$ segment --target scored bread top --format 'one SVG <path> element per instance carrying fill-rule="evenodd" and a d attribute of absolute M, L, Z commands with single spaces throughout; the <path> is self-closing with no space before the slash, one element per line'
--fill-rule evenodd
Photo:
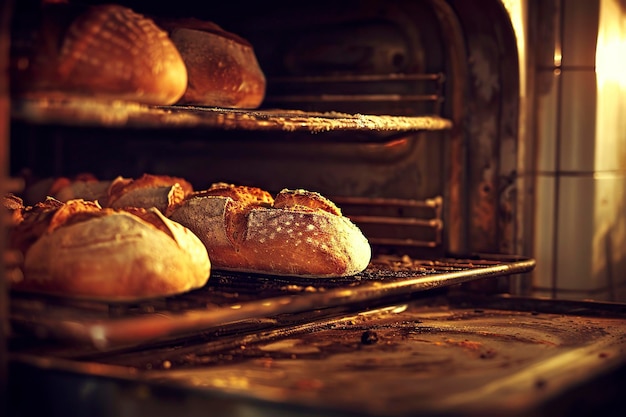
<path fill-rule="evenodd" d="M 322 210 L 338 216 L 342 216 L 341 210 L 330 200 L 319 193 L 301 189 L 292 190 L 288 189 L 282 189 L 277 195 L 274 201 L 273 207 L 283 209 L 319 210 Z"/>
<path fill-rule="evenodd" d="M 183 202 L 186 197 L 193 192 L 193 186 L 186 180 L 182 178 L 163 175 L 144 174 L 140 178 L 134 179 L 119 177 L 113 180 L 109 188 L 107 202 L 107 207 L 118 208 L 134 207 L 147 208 L 154 207 L 167 216 L 178 206 Z"/>
<path fill-rule="evenodd" d="M 152 105 L 172 105 L 186 92 L 188 77 L 186 66 L 177 48 L 164 30 L 157 26 L 152 19 L 124 6 L 115 4 L 83 5 L 73 3 L 44 4 L 38 15 L 37 27 L 24 42 L 29 46 L 24 49 L 29 66 L 15 66 L 15 91 L 24 96 L 39 98 L 65 99 L 69 97 L 101 101 L 123 100 Z"/>
<path fill-rule="evenodd" d="M 333 277 L 353 275 L 366 269 L 371 256 L 371 248 L 368 241 L 359 228 L 348 219 L 333 202 L 318 193 L 300 189 L 294 190 L 284 189 L 273 198 L 269 193 L 258 188 L 219 183 L 204 191 L 191 194 L 182 205 L 173 212 L 171 218 L 189 228 L 198 235 L 207 248 L 213 267 L 217 269 L 309 277 Z"/>
<path fill-rule="evenodd" d="M 198 237 L 185 227 L 167 218 L 156 209 L 131 208 L 127 209 L 101 208 L 97 202 L 74 200 L 62 203 L 51 198 L 28 212 L 25 218 L 12 233 L 14 247 L 23 250 L 23 277 L 11 282 L 13 289 L 111 300 L 133 300 L 171 295 L 197 288 L 205 284 L 209 278 L 211 265 L 207 250 Z"/>
<path fill-rule="evenodd" d="M 270 193 L 257 187 L 243 186 L 225 183 L 215 183 L 206 190 L 194 193 L 191 197 L 197 198 L 216 197 L 226 198 L 224 214 L 224 226 L 226 229 L 226 236 L 234 246 L 244 239 L 247 226 L 247 215 L 252 208 L 257 207 L 271 207 L 273 202 L 273 198 Z"/>
<path fill-rule="evenodd" d="M 23 212 L 23 219 L 16 227 L 16 232 L 12 234 L 14 237 L 13 246 L 21 250 L 25 253 L 32 244 L 44 234 L 51 233 L 60 228 L 97 218 L 119 213 L 128 213 L 140 218 L 173 238 L 171 231 L 164 225 L 162 218 L 153 211 L 147 209 L 130 207 L 122 209 L 103 208 L 96 202 L 79 199 L 69 201 L 64 203 L 53 198 L 49 198 L 34 206 L 25 208 Z"/>
<path fill-rule="evenodd" d="M 11 193 L 5 194 L 2 198 L 2 205 L 9 213 L 8 226 L 15 226 L 22 222 L 23 218 L 24 204 L 22 198 L 19 197 Z"/>
<path fill-rule="evenodd" d="M 270 193 L 257 187 L 237 185 L 220 182 L 212 184 L 208 189 L 196 192 L 193 196 L 213 196 L 228 197 L 235 201 L 243 203 L 247 205 L 270 206 L 273 204 L 274 200 Z"/>
<path fill-rule="evenodd" d="M 179 184 L 186 195 L 193 192 L 193 186 L 186 180 L 182 178 L 164 175 L 143 174 L 142 176 L 136 179 L 118 177 L 113 180 L 109 189 L 109 199 L 111 203 L 118 199 L 123 195 L 135 190 L 143 188 L 154 188 L 158 187 L 171 186 L 175 184 Z"/>
<path fill-rule="evenodd" d="M 25 253 L 32 244 L 42 235 L 47 231 L 54 215 L 58 209 L 63 203 L 53 198 L 49 197 L 45 201 L 38 203 L 33 206 L 24 207 L 22 210 L 22 219 L 10 234 L 9 241 L 11 247 Z"/>
<path fill-rule="evenodd" d="M 371 255 L 371 249 L 367 240 L 358 228 L 348 218 L 335 215 L 323 210 L 298 210 L 292 209 L 284 210 L 257 208 L 251 210 L 248 216 L 246 237 L 241 246 L 250 253 L 248 257 L 265 272 L 272 272 L 284 275 L 293 275 L 313 277 L 325 277 L 353 275 L 367 268 Z"/>

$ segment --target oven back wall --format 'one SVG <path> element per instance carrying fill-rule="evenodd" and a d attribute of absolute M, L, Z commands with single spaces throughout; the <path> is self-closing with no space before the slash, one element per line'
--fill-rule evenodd
<path fill-rule="evenodd" d="M 16 125 L 13 130 L 15 136 L 20 138 L 14 153 L 13 166 L 18 167 L 13 174 L 18 176 L 25 167 L 33 173 L 35 178 L 91 172 L 101 178 L 108 179 L 118 176 L 138 177 L 144 173 L 174 175 L 187 178 L 198 190 L 220 181 L 259 186 L 275 192 L 283 188 L 304 188 L 321 192 L 328 195 L 424 199 L 440 195 L 445 177 L 442 171 L 445 134 L 433 132 L 404 136 L 388 141 L 369 143 L 340 142 L 325 139 L 323 135 L 304 135 L 282 140 L 285 134 L 261 132 L 240 134 L 227 132 L 153 131 L 114 132 L 88 129 L 64 129 L 62 138 L 50 129 Z"/>

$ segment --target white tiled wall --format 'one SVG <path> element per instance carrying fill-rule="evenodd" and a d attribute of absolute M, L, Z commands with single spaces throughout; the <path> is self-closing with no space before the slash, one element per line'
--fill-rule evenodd
<path fill-rule="evenodd" d="M 589 65 L 572 69 L 563 66 L 560 77 L 560 117 L 558 121 L 560 128 L 559 155 L 560 159 L 558 167 L 560 172 L 565 173 L 589 175 L 594 171 L 594 151 L 597 144 L 595 140 L 596 114 L 596 80 L 593 62 Z"/>
<path fill-rule="evenodd" d="M 560 298 L 626 301 L 626 120 L 626 71 L 612 72 L 607 81 L 600 77 L 601 65 L 596 63 L 596 52 L 606 45 L 606 31 L 598 28 L 608 22 L 614 29 L 610 35 L 614 56 L 626 56 L 626 11 L 621 0 L 560 0 L 556 19 L 555 59 L 551 62 L 537 62 L 537 76 L 552 80 L 549 89 L 537 93 L 537 141 L 534 255 L 537 261 L 533 284 L 536 295 Z"/>

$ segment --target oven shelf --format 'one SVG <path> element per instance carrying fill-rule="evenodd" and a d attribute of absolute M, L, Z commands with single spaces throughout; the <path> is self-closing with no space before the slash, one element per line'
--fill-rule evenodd
<path fill-rule="evenodd" d="M 90 300 L 79 300 L 16 292 L 12 293 L 10 317 L 12 325 L 21 333 L 57 340 L 69 341 L 103 350 L 113 349 L 122 346 L 138 346 L 175 339 L 182 336 L 218 328 L 234 323 L 252 320 L 266 320 L 283 315 L 317 312 L 322 317 L 325 311 L 346 311 L 365 306 L 369 307 L 424 292 L 472 281 L 527 272 L 534 268 L 535 263 L 532 259 L 491 255 L 431 260 L 412 259 L 406 256 L 378 255 L 366 270 L 352 277 L 329 279 L 311 279 L 218 271 L 214 271 L 206 287 L 178 296 L 146 301 L 138 304 L 119 303 L 113 304 Z"/>
<path fill-rule="evenodd" d="M 149 106 L 125 102 L 104 102 L 88 99 L 75 100 L 21 99 L 13 103 L 12 116 L 13 120 L 32 124 L 109 128 L 182 129 L 186 128 L 283 132 L 304 132 L 314 134 L 337 131 L 348 131 L 384 133 L 449 130 L 453 125 L 450 120 L 435 115 L 404 116 L 351 114 L 338 112 L 312 112 L 297 110 L 268 109 L 258 110 L 246 110 L 192 106 Z"/>

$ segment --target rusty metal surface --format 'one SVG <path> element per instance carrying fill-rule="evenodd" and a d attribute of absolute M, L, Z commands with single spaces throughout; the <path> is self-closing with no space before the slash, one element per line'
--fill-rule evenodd
<path fill-rule="evenodd" d="M 436 308 L 398 307 L 350 317 L 305 334 L 244 345 L 220 352 L 188 350 L 179 356 L 173 355 L 152 367 L 170 366 L 168 372 L 156 372 L 148 377 L 163 382 L 172 382 L 195 388 L 211 388 L 278 401 L 301 403 L 311 406 L 322 404 L 328 407 L 374 415 L 407 415 L 422 411 L 433 412 L 453 411 L 478 414 L 485 410 L 500 410 L 505 414 L 536 403 L 583 375 L 587 378 L 590 374 L 624 359 L 626 321 L 622 320 L 575 318 L 551 315 L 492 310 L 473 310 Z"/>
<path fill-rule="evenodd" d="M 103 408 L 113 413 L 123 412 L 126 407 L 150 407 L 157 414 L 169 408 L 197 416 L 226 402 L 230 415 L 242 415 L 253 407 L 259 415 L 332 415 L 393 416 L 421 415 L 434 416 L 470 416 L 579 415 L 564 394 L 586 381 L 591 381 L 626 365 L 626 313 L 600 303 L 589 305 L 586 316 L 576 315 L 576 307 L 558 312 L 501 309 L 501 300 L 493 307 L 487 302 L 457 302 L 446 296 L 425 298 L 327 319 L 272 327 L 245 334 L 214 334 L 194 343 L 178 343 L 152 349 L 87 355 L 81 358 L 64 359 L 23 354 L 13 355 L 13 361 L 52 373 L 60 371 L 78 375 L 95 390 L 75 402 L 98 399 L 96 387 L 112 381 L 140 384 L 106 390 L 109 403 Z M 556 398 L 560 398 L 561 414 L 544 408 Z M 596 390 L 587 389 L 588 401 L 592 403 Z M 558 305 L 554 300 L 543 307 Z"/>
<path fill-rule="evenodd" d="M 521 147 L 524 141 L 519 137 L 520 99 L 525 93 L 520 91 L 520 65 L 514 31 L 508 14 L 501 2 L 484 1 L 480 0 L 470 3 L 462 1 L 448 0 L 448 4 L 453 8 L 464 30 L 468 69 L 468 91 L 465 104 L 467 117 L 464 127 L 466 134 L 468 158 L 472 162 L 468 168 L 467 180 L 469 220 L 466 250 L 479 251 L 496 247 L 500 253 L 516 253 L 523 237 L 516 222 L 522 215 L 519 202 L 524 198 L 525 190 L 519 188 L 520 184 L 518 176 L 526 171 L 525 167 L 519 166 Z"/>

